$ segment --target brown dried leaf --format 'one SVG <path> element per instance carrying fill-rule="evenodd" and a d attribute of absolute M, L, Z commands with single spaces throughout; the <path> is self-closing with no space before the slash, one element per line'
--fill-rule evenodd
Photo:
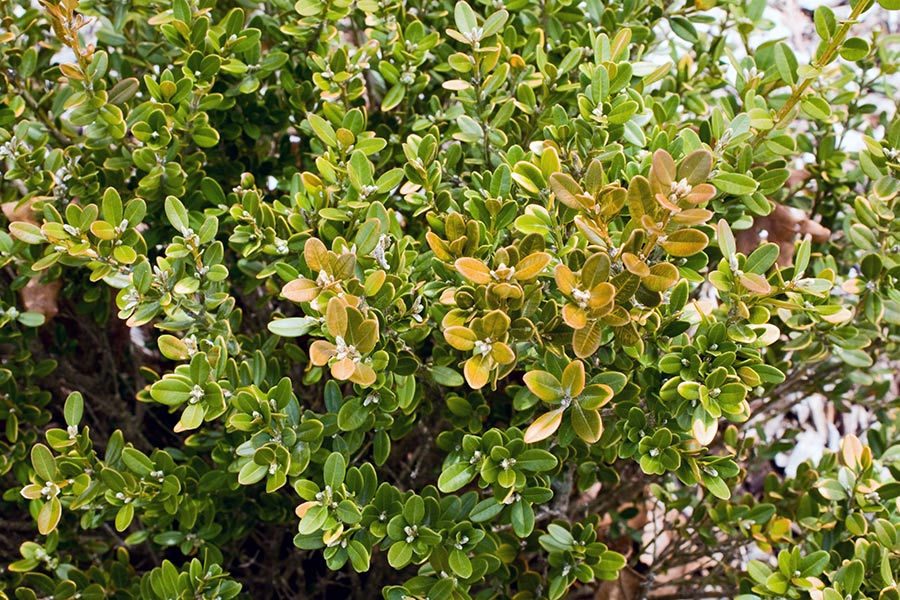
<path fill-rule="evenodd" d="M 777 203 L 772 213 L 767 216 L 754 218 L 753 226 L 746 230 L 735 232 L 737 250 L 747 256 L 764 241 L 772 242 L 778 245 L 780 250 L 777 264 L 783 267 L 792 264 L 794 252 L 794 244 L 798 235 L 802 237 L 809 234 L 814 242 L 821 243 L 826 242 L 830 237 L 831 231 L 815 221 L 808 218 L 806 214 L 798 209 L 782 205 Z"/>
<path fill-rule="evenodd" d="M 602 582 L 598 588 L 594 597 L 597 600 L 636 600 L 643 596 L 642 590 L 645 577 L 629 566 L 627 566 L 620 571 L 618 579 L 614 581 L 608 581 Z"/>
<path fill-rule="evenodd" d="M 20 292 L 23 306 L 26 311 L 40 313 L 48 321 L 57 315 L 59 310 L 57 301 L 58 295 L 61 285 L 61 281 L 54 281 L 47 283 L 40 283 L 39 278 L 35 278 L 30 280 Z"/>
<path fill-rule="evenodd" d="M 23 221 L 35 225 L 40 225 L 34 217 L 34 212 L 32 206 L 37 198 L 33 198 L 20 205 L 17 201 L 13 201 L 0 204 L 0 209 L 10 222 Z"/>

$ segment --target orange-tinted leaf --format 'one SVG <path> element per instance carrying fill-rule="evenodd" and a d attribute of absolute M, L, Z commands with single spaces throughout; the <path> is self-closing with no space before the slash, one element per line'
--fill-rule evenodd
<path fill-rule="evenodd" d="M 675 163 L 671 155 L 663 149 L 658 149 L 653 153 L 650 175 L 651 184 L 655 193 L 668 194 L 669 188 L 675 177 L 676 171 Z"/>
<path fill-rule="evenodd" d="M 564 322 L 570 327 L 574 329 L 582 329 L 587 323 L 587 314 L 585 310 L 578 306 L 572 303 L 568 303 L 563 306 L 562 315 Z"/>
<path fill-rule="evenodd" d="M 701 251 L 707 247 L 709 240 L 706 234 L 696 229 L 683 229 L 670 234 L 666 240 L 660 242 L 660 244 L 670 255 L 678 257 L 686 257 L 691 256 Z"/>
<path fill-rule="evenodd" d="M 660 263 L 650 267 L 649 274 L 642 279 L 642 284 L 651 291 L 662 292 L 676 284 L 679 278 L 679 273 L 677 268 L 673 265 L 669 263 Z"/>
<path fill-rule="evenodd" d="M 594 309 L 609 305 L 614 300 L 616 289 L 611 283 L 606 282 L 602 282 L 593 287 L 590 291 L 590 295 L 589 306 Z"/>
<path fill-rule="evenodd" d="M 331 366 L 331 375 L 338 380 L 346 380 L 350 379 L 356 369 L 356 364 L 351 358 L 344 358 L 335 362 Z"/>
<path fill-rule="evenodd" d="M 744 273 L 739 278 L 741 284 L 749 291 L 759 294 L 769 294 L 772 290 L 770 285 L 764 276 L 754 273 Z"/>
<path fill-rule="evenodd" d="M 334 297 L 329 300 L 326 311 L 326 324 L 330 333 L 335 336 L 343 336 L 347 328 L 347 308 L 343 301 L 336 297 Z"/>
<path fill-rule="evenodd" d="M 570 175 L 563 173 L 553 173 L 549 178 L 550 188 L 558 200 L 570 208 L 581 209 L 582 205 L 576 196 L 580 195 L 584 193 L 580 186 Z"/>
<path fill-rule="evenodd" d="M 328 263 L 328 252 L 323 242 L 317 238 L 308 238 L 304 246 L 304 259 L 308 267 L 315 272 L 317 272 L 324 269 Z"/>
<path fill-rule="evenodd" d="M 556 432 L 562 422 L 563 409 L 556 409 L 540 416 L 527 428 L 524 434 L 524 441 L 527 443 L 536 443 L 549 437 Z"/>
<path fill-rule="evenodd" d="M 468 257 L 463 257 L 456 260 L 455 265 L 457 271 L 467 279 L 477 284 L 488 284 L 491 280 L 490 269 L 482 262 L 474 258 Z"/>
<path fill-rule="evenodd" d="M 640 277 L 645 277 L 650 275 L 650 270 L 646 263 L 633 254 L 628 252 L 622 253 L 622 260 L 627 270 L 632 273 Z"/>
<path fill-rule="evenodd" d="M 694 186 L 689 194 L 684 199 L 687 203 L 695 205 L 706 203 L 714 197 L 716 193 L 716 189 L 712 184 L 703 183 Z"/>
<path fill-rule="evenodd" d="M 310 302 L 316 298 L 320 292 L 319 288 L 316 282 L 309 279 L 301 278 L 287 283 L 282 289 L 282 295 L 287 299 L 291 301 L 300 303 L 305 302 Z"/>
<path fill-rule="evenodd" d="M 566 295 L 570 295 L 572 290 L 576 285 L 577 281 L 573 272 L 564 264 L 560 263 L 555 267 L 554 276 L 557 286 L 562 293 Z"/>
<path fill-rule="evenodd" d="M 316 340 L 311 344 L 309 352 L 312 364 L 316 366 L 323 366 L 336 354 L 336 347 L 328 341 L 322 340 Z"/>
<path fill-rule="evenodd" d="M 307 501 L 297 506 L 295 510 L 295 514 L 301 519 L 305 516 L 309 509 L 320 504 L 316 501 Z"/>

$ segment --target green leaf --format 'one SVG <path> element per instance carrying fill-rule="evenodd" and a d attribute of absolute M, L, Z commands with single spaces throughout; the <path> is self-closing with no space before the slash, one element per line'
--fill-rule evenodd
<path fill-rule="evenodd" d="M 831 114 L 831 109 L 829 104 L 824 99 L 814 96 L 808 96 L 801 104 L 801 109 L 804 114 L 813 119 L 818 120 L 826 120 Z"/>
<path fill-rule="evenodd" d="M 338 489 L 343 483 L 346 471 L 346 462 L 344 456 L 338 452 L 332 452 L 326 460 L 323 469 L 324 482 L 333 489 Z"/>
<path fill-rule="evenodd" d="M 38 443 L 33 446 L 31 450 L 31 461 L 35 472 L 43 482 L 55 482 L 57 478 L 58 474 L 56 462 L 50 450 L 45 445 Z"/>
<path fill-rule="evenodd" d="M 64 407 L 64 415 L 65 421 L 68 426 L 76 426 L 80 423 L 83 413 L 83 398 L 81 392 L 72 392 L 67 397 Z"/>
<path fill-rule="evenodd" d="M 397 541 L 392 544 L 388 551 L 388 563 L 397 570 L 407 565 L 412 560 L 412 546 L 404 541 Z"/>
<path fill-rule="evenodd" d="M 797 84 L 797 70 L 798 64 L 793 52 L 785 43 L 779 42 L 774 47 L 773 51 L 776 68 L 782 80 L 791 85 Z"/>
<path fill-rule="evenodd" d="M 399 83 L 392 86 L 388 92 L 383 96 L 381 108 L 385 112 L 389 111 L 397 106 L 405 99 L 406 93 L 406 86 Z"/>
<path fill-rule="evenodd" d="M 46 241 L 40 228 L 33 224 L 22 221 L 17 221 L 9 224 L 9 233 L 14 237 L 28 244 L 37 244 Z"/>
<path fill-rule="evenodd" d="M 128 503 L 119 508 L 116 515 L 114 524 L 116 531 L 121 532 L 125 531 L 130 525 L 134 516 L 134 504 Z"/>
<path fill-rule="evenodd" d="M 477 24 L 476 16 L 470 5 L 466 2 L 462 0 L 456 3 L 454 11 L 454 17 L 457 30 L 465 35 L 470 34 L 476 28 Z"/>
<path fill-rule="evenodd" d="M 458 490 L 467 484 L 474 478 L 477 473 L 475 466 L 464 461 L 452 464 L 444 469 L 438 479 L 438 489 L 445 493 L 451 493 Z"/>
<path fill-rule="evenodd" d="M 780 253 L 779 246 L 773 243 L 764 243 L 751 253 L 745 264 L 745 271 L 760 274 L 765 274 L 775 263 Z"/>
<path fill-rule="evenodd" d="M 712 179 L 712 183 L 722 192 L 733 195 L 745 195 L 754 192 L 758 186 L 757 182 L 748 176 L 737 173 L 721 172 Z"/>
<path fill-rule="evenodd" d="M 315 113 L 311 113 L 306 117 L 316 136 L 325 143 L 328 147 L 337 147 L 337 140 L 335 131 L 330 123 Z"/>
<path fill-rule="evenodd" d="M 53 497 L 43 505 L 38 515 L 37 520 L 38 531 L 43 535 L 48 535 L 55 529 L 61 517 L 62 507 L 58 498 Z"/>
<path fill-rule="evenodd" d="M 870 50 L 869 44 L 864 39 L 857 37 L 852 37 L 846 40 L 845 40 L 840 49 L 840 56 L 846 60 L 853 62 L 860 60 L 866 57 Z"/>
<path fill-rule="evenodd" d="M 167 358 L 171 360 L 185 360 L 189 358 L 189 352 L 186 343 L 182 340 L 170 334 L 164 334 L 159 337 L 157 342 L 160 352 Z"/>
<path fill-rule="evenodd" d="M 251 485 L 260 481 L 264 478 L 268 470 L 268 465 L 264 465 L 258 464 L 254 461 L 250 461 L 241 468 L 238 474 L 238 482 L 242 485 Z"/>
<path fill-rule="evenodd" d="M 725 219 L 720 219 L 717 226 L 717 243 L 724 258 L 729 258 L 735 255 L 736 249 L 735 239 L 728 223 Z"/>
<path fill-rule="evenodd" d="M 351 540 L 347 546 L 347 552 L 353 569 L 358 572 L 365 572 L 369 570 L 370 562 L 370 554 L 363 544 L 357 540 Z"/>
<path fill-rule="evenodd" d="M 170 223 L 180 234 L 186 235 L 189 229 L 189 222 L 188 213 L 186 209 L 179 199 L 173 196 L 168 196 L 165 200 L 165 212 Z"/>
<path fill-rule="evenodd" d="M 305 335 L 318 326 L 318 320 L 314 317 L 291 317 L 283 319 L 277 319 L 268 323 L 267 327 L 270 332 L 282 337 L 297 337 Z"/>

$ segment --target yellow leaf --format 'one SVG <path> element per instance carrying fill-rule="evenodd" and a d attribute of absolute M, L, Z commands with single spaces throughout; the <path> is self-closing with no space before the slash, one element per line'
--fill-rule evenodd
<path fill-rule="evenodd" d="M 449 245 L 435 234 L 430 231 L 426 233 L 426 240 L 429 246 L 437 258 L 443 261 L 448 261 L 452 259 L 452 256 Z"/>
<path fill-rule="evenodd" d="M 573 337 L 573 349 L 577 357 L 582 358 L 586 358 L 592 356 L 600 346 L 602 334 L 602 327 L 599 322 L 593 321 L 587 326 L 574 332 Z"/>
<path fill-rule="evenodd" d="M 530 391 L 539 398 L 547 402 L 553 402 L 562 398 L 565 392 L 563 385 L 551 373 L 540 370 L 531 370 L 524 374 L 523 380 Z"/>
<path fill-rule="evenodd" d="M 376 374 L 372 367 L 363 363 L 357 363 L 354 373 L 350 378 L 351 381 L 365 387 L 371 386 L 376 381 Z"/>
<path fill-rule="evenodd" d="M 550 177 L 550 188 L 558 200 L 568 207 L 576 209 L 581 209 L 582 205 L 576 197 L 584 193 L 580 186 L 570 175 L 563 173 L 553 173 Z"/>
<path fill-rule="evenodd" d="M 610 266 L 610 261 L 609 256 L 605 253 L 599 252 L 590 256 L 585 262 L 581 270 L 581 279 L 584 286 L 589 289 L 593 288 L 598 284 L 607 280 L 609 276 Z"/>
<path fill-rule="evenodd" d="M 500 342 L 493 342 L 492 347 L 491 356 L 497 363 L 505 365 L 514 362 L 516 357 L 514 352 L 506 343 Z"/>
<path fill-rule="evenodd" d="M 490 371 L 488 359 L 485 355 L 481 355 L 470 358 L 466 361 L 464 367 L 464 374 L 467 382 L 472 389 L 479 389 L 487 383 L 489 377 Z"/>
<path fill-rule="evenodd" d="M 473 350 L 476 339 L 475 333 L 466 327 L 460 326 L 452 326 L 443 331 L 445 339 L 449 345 L 458 350 L 465 351 Z"/>
<path fill-rule="evenodd" d="M 527 428 L 524 434 L 524 441 L 527 443 L 535 443 L 547 438 L 557 431 L 561 423 L 563 411 L 562 409 L 556 409 L 540 416 Z"/>
<path fill-rule="evenodd" d="M 58 498 L 53 497 L 43 505 L 38 515 L 37 520 L 38 531 L 43 535 L 47 535 L 55 529 L 61 517 L 61 505 Z"/>
<path fill-rule="evenodd" d="M 570 397 L 574 398 L 581 394 L 584 389 L 585 383 L 585 367 L 581 360 L 576 360 L 568 364 L 563 372 L 561 381 L 563 389 L 568 393 Z"/>
<path fill-rule="evenodd" d="M 537 277 L 550 261 L 552 256 L 545 252 L 535 252 L 519 261 L 515 266 L 515 271 L 514 278 L 518 281 L 524 281 Z"/>
<path fill-rule="evenodd" d="M 565 264 L 559 263 L 554 270 L 554 276 L 557 286 L 562 293 L 569 296 L 577 283 L 574 273 Z"/>

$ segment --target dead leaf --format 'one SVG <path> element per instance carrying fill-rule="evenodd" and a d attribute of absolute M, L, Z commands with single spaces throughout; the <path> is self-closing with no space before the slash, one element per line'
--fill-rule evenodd
<path fill-rule="evenodd" d="M 6 218 L 11 222 L 26 222 L 38 226 L 40 225 L 34 217 L 34 212 L 32 206 L 38 198 L 32 198 L 21 204 L 17 201 L 13 201 L 0 204 L 0 209 Z"/>
<path fill-rule="evenodd" d="M 636 600 L 643 596 L 642 591 L 645 578 L 639 573 L 629 566 L 627 566 L 620 571 L 618 579 L 614 581 L 606 581 L 601 583 L 594 596 L 595 600 Z"/>
<path fill-rule="evenodd" d="M 23 305 L 26 311 L 39 313 L 45 316 L 46 321 L 50 320 L 58 314 L 58 305 L 57 301 L 58 295 L 61 285 L 61 281 L 54 281 L 47 283 L 41 283 L 38 276 L 30 280 L 20 292 Z"/>
<path fill-rule="evenodd" d="M 794 253 L 794 245 L 797 238 L 809 234 L 814 242 L 823 243 L 830 239 L 831 231 L 815 221 L 810 219 L 802 210 L 780 204 L 776 204 L 772 213 L 764 217 L 755 217 L 753 224 L 749 229 L 735 232 L 736 245 L 739 252 L 748 255 L 762 243 L 769 242 L 777 244 L 780 250 L 777 264 L 782 267 L 791 265 Z"/>

